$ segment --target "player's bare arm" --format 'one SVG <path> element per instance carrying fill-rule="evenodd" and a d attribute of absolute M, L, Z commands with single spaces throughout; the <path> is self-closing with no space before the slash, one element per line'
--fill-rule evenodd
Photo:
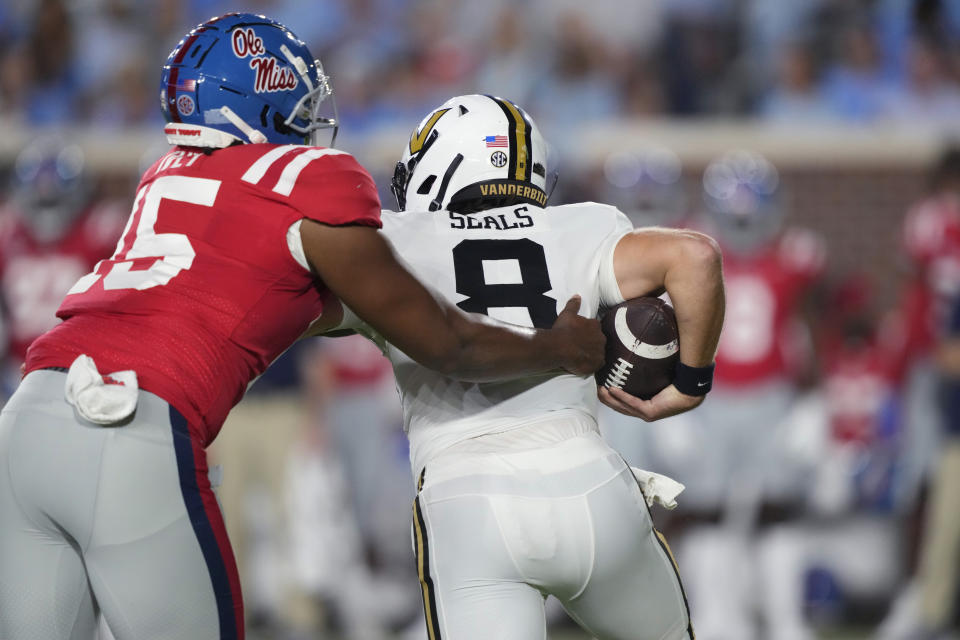
<path fill-rule="evenodd" d="M 614 253 L 614 269 L 621 292 L 626 299 L 668 292 L 675 310 L 680 339 L 680 361 L 690 367 L 705 367 L 713 363 L 722 327 L 725 304 L 721 252 L 716 242 L 708 236 L 694 231 L 656 228 L 635 230 L 619 241 Z M 649 400 L 640 400 L 618 389 L 600 388 L 600 400 L 617 411 L 649 421 L 678 414 L 696 407 L 703 402 L 703 396 L 691 396 L 682 393 L 671 385 Z"/>
<path fill-rule="evenodd" d="M 327 287 L 360 317 L 390 342 L 421 364 L 455 378 L 476 381 L 523 376 L 558 369 L 579 375 L 589 375 L 602 364 L 604 340 L 597 321 L 578 316 L 579 298 L 571 298 L 551 330 L 536 330 L 503 324 L 479 314 L 468 314 L 432 294 L 398 261 L 388 242 L 374 228 L 359 226 L 328 226 L 304 219 L 301 229 L 304 251 L 308 261 Z"/>

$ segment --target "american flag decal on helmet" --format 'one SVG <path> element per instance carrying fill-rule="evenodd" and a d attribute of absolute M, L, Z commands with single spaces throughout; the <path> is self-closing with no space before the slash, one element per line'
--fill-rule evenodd
<path fill-rule="evenodd" d="M 486 136 L 484 139 L 486 143 L 487 148 L 501 147 L 506 148 L 508 145 L 508 137 L 503 135 L 496 135 L 492 136 Z"/>

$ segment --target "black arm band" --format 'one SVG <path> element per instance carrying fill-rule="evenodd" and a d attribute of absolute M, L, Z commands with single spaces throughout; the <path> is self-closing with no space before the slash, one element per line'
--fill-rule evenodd
<path fill-rule="evenodd" d="M 693 396 L 704 396 L 711 390 L 715 365 L 714 363 L 704 367 L 692 367 L 684 364 L 678 360 L 676 366 L 673 384 L 682 394 Z"/>

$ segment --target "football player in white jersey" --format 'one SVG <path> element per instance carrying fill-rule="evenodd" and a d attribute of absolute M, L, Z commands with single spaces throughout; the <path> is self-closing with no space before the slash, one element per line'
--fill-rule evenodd
<path fill-rule="evenodd" d="M 601 439 L 597 427 L 597 389 L 593 378 L 556 373 L 505 383 L 463 383 L 425 369 L 391 344 L 379 341 L 394 366 L 419 489 L 414 505 L 414 541 L 430 640 L 528 640 L 545 637 L 544 597 L 553 594 L 582 627 L 599 639 L 693 639 L 684 594 L 667 544 L 651 523 L 647 500 L 629 466 Z M 413 133 L 393 180 L 401 213 L 383 212 L 384 232 L 414 273 L 464 310 L 527 326 L 550 326 L 570 292 L 582 293 L 581 313 L 594 318 L 600 307 L 667 290 L 675 307 L 680 333 L 681 381 L 645 402 L 616 390 L 600 389 L 600 399 L 617 410 L 651 420 L 697 407 L 712 378 L 712 364 L 722 323 L 724 302 L 720 251 L 710 238 L 700 233 L 654 228 L 636 230 L 619 210 L 596 202 L 546 207 L 546 144 L 530 117 L 512 102 L 488 95 L 455 97 L 427 116 Z M 344 308 L 322 319 L 317 331 L 352 328 L 378 339 Z"/>

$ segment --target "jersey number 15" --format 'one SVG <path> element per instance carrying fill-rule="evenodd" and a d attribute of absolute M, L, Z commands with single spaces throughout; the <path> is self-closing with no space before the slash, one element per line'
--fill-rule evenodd
<path fill-rule="evenodd" d="M 160 204 L 164 199 L 212 208 L 221 184 L 220 180 L 181 176 L 164 176 L 141 188 L 137 194 L 130 218 L 114 254 L 107 262 L 112 264 L 102 270 L 103 262 L 97 264 L 93 271 L 79 279 L 67 295 L 85 292 L 102 278 L 104 290 L 133 289 L 141 290 L 166 284 L 182 271 L 191 267 L 196 253 L 187 236 L 179 233 L 155 233 Z"/>

